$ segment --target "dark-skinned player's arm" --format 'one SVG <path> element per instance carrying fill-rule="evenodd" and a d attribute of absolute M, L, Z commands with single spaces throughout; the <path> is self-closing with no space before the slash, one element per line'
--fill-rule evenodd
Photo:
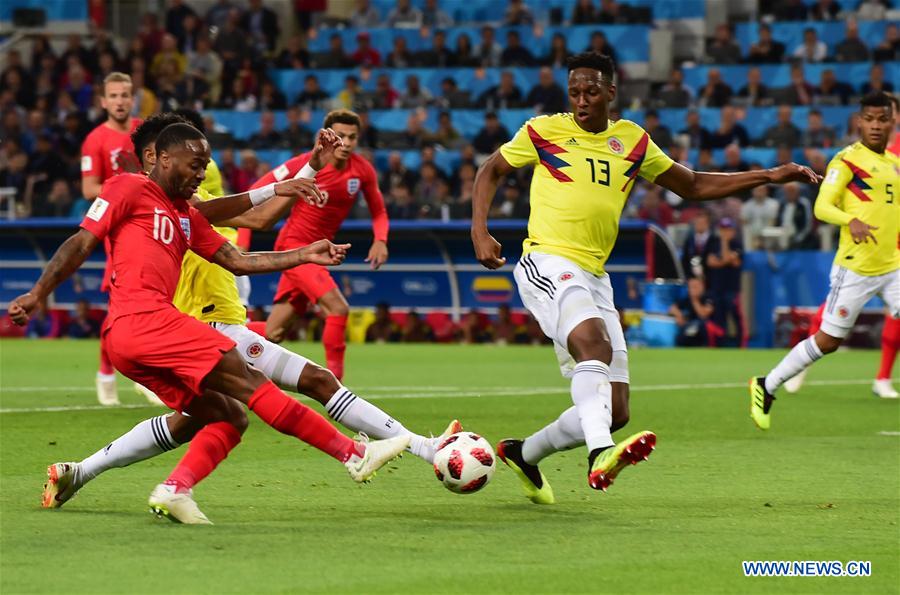
<path fill-rule="evenodd" d="M 29 315 L 39 303 L 43 302 L 60 284 L 71 276 L 84 262 L 97 246 L 100 240 L 90 232 L 85 229 L 81 229 L 63 243 L 44 268 L 40 277 L 29 292 L 14 299 L 8 307 L 8 313 L 12 321 L 19 326 L 26 325 Z"/>
<path fill-rule="evenodd" d="M 191 204 L 214 225 L 255 229 L 269 229 L 287 213 L 297 199 L 301 198 L 314 205 L 321 206 L 325 204 L 325 198 L 317 187 L 312 173 L 311 177 L 300 177 L 275 183 L 243 193 L 219 198 L 207 201 L 201 201 L 196 197 Z M 325 167 L 335 148 L 343 144 L 339 136 L 330 129 L 322 129 L 318 132 L 309 163 L 310 168 L 317 171 Z"/>
<path fill-rule="evenodd" d="M 491 203 L 496 193 L 498 184 L 501 178 L 511 173 L 516 169 L 508 163 L 498 149 L 479 167 L 474 181 L 473 194 L 473 208 L 471 234 L 477 260 L 485 267 L 492 270 L 502 267 L 506 262 L 506 258 L 501 256 L 501 244 L 489 233 L 487 224 Z"/>
<path fill-rule="evenodd" d="M 713 173 L 693 171 L 675 162 L 669 169 L 656 177 L 654 183 L 675 193 L 687 200 L 700 201 L 719 199 L 765 184 L 783 184 L 796 181 L 811 184 L 817 184 L 823 179 L 809 168 L 795 163 L 790 163 L 764 170 L 729 173 Z"/>
<path fill-rule="evenodd" d="M 389 220 L 383 197 L 377 182 L 377 175 L 373 167 L 368 175 L 364 177 L 361 187 L 372 221 L 373 234 L 374 238 L 365 262 L 369 263 L 372 270 L 376 270 L 388 260 L 388 249 L 387 244 L 389 229 Z"/>
<path fill-rule="evenodd" d="M 236 275 L 242 275 L 282 271 L 304 264 L 310 263 L 325 266 L 336 266 L 342 263 L 351 245 L 347 244 L 336 245 L 327 240 L 323 239 L 303 247 L 285 251 L 275 252 L 244 252 L 236 248 L 228 242 L 224 243 L 212 257 L 211 261 Z"/>

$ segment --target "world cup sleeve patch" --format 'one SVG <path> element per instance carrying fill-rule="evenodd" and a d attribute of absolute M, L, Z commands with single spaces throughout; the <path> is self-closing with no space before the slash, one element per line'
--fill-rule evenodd
<path fill-rule="evenodd" d="M 81 171 L 83 172 L 92 171 L 92 160 L 91 156 L 84 155 L 81 159 Z"/>
<path fill-rule="evenodd" d="M 101 198 L 97 197 L 93 202 L 91 207 L 85 216 L 92 220 L 99 222 L 107 210 L 109 205 L 108 201 Z"/>
<path fill-rule="evenodd" d="M 288 175 L 289 171 L 286 165 L 282 164 L 274 170 L 273 174 L 276 180 L 281 181 L 285 179 Z"/>

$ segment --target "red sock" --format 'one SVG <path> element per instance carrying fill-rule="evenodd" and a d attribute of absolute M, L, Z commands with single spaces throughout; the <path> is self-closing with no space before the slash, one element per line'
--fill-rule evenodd
<path fill-rule="evenodd" d="M 880 380 L 891 378 L 893 365 L 896 359 L 897 353 L 900 348 L 900 318 L 895 319 L 890 316 L 886 316 L 882 334 L 881 347 L 881 361 L 879 370 L 876 378 Z"/>
<path fill-rule="evenodd" d="M 344 357 L 346 349 L 345 334 L 347 322 L 347 316 L 326 316 L 322 339 L 323 345 L 325 349 L 326 357 L 326 366 L 336 376 L 338 380 L 342 379 L 344 371 Z"/>
<path fill-rule="evenodd" d="M 266 321 L 253 321 L 246 324 L 248 329 L 265 338 L 266 338 Z"/>
<path fill-rule="evenodd" d="M 248 403 L 251 410 L 271 427 L 282 433 L 294 436 L 345 463 L 353 454 L 365 454 L 357 449 L 357 443 L 341 433 L 323 417 L 315 411 L 288 396 L 276 387 L 271 381 L 267 381 L 254 392 Z"/>
<path fill-rule="evenodd" d="M 187 451 L 170 475 L 165 483 L 176 487 L 176 491 L 187 491 L 211 473 L 221 461 L 225 459 L 230 451 L 241 442 L 241 434 L 234 426 L 227 422 L 215 422 L 204 427 L 197 433 L 191 441 Z"/>
<path fill-rule="evenodd" d="M 115 373 L 115 369 L 113 365 L 105 348 L 105 342 L 101 340 L 100 345 L 100 362 L 99 373 L 106 375 L 111 375 Z"/>
<path fill-rule="evenodd" d="M 816 313 L 812 319 L 810 323 L 810 329 L 809 336 L 813 336 L 819 331 L 822 321 L 825 306 L 825 302 L 819 306 L 819 307 Z"/>

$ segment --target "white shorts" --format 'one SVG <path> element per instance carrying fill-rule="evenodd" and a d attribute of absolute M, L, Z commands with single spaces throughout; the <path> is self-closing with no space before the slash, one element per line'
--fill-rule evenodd
<path fill-rule="evenodd" d="M 514 273 L 520 296 L 525 306 L 538 322 L 546 336 L 552 338 L 563 377 L 570 377 L 576 363 L 567 349 L 567 339 L 572 330 L 583 321 L 593 318 L 600 318 L 604 323 L 612 345 L 613 357 L 610 367 L 610 381 L 615 382 L 629 383 L 627 349 L 618 311 L 614 307 L 613 292 L 608 275 L 597 276 L 584 270 L 570 260 L 560 256 L 533 252 L 522 256 L 515 268 Z M 574 290 L 579 288 L 577 294 L 568 295 Z"/>
<path fill-rule="evenodd" d="M 211 326 L 237 343 L 236 348 L 246 362 L 261 372 L 281 388 L 290 391 L 297 391 L 300 377 L 304 366 L 311 361 L 268 340 L 242 325 L 218 323 L 210 323 Z"/>
<path fill-rule="evenodd" d="M 879 276 L 863 276 L 836 264 L 832 266 L 830 277 L 830 289 L 823 314 L 821 329 L 824 333 L 837 338 L 844 338 L 848 335 L 864 305 L 877 294 L 885 303 L 892 317 L 896 318 L 900 317 L 900 269 Z"/>

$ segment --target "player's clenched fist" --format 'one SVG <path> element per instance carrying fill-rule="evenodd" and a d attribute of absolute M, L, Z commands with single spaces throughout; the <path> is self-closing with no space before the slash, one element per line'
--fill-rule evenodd
<path fill-rule="evenodd" d="M 12 321 L 19 326 L 23 326 L 28 323 L 29 315 L 36 307 L 38 303 L 38 299 L 30 293 L 26 293 L 14 299 L 8 307 L 8 313 Z"/>
<path fill-rule="evenodd" d="M 502 267 L 506 262 L 505 257 L 501 257 L 501 245 L 494 237 L 487 233 L 483 234 L 473 235 L 473 243 L 475 250 L 476 257 L 481 264 L 487 268 L 493 270 Z"/>
<path fill-rule="evenodd" d="M 301 249 L 307 263 L 317 264 L 324 266 L 335 266 L 341 264 L 344 260 L 351 244 L 334 244 L 327 240 L 323 239 L 312 243 Z"/>
<path fill-rule="evenodd" d="M 296 178 L 276 183 L 274 187 L 276 196 L 295 197 L 301 198 L 309 204 L 321 207 L 326 203 L 327 199 L 323 194 L 316 184 L 314 179 L 299 178 Z"/>
<path fill-rule="evenodd" d="M 815 173 L 811 168 L 791 162 L 786 164 L 781 165 L 772 169 L 772 183 L 781 184 L 792 182 L 802 182 L 810 184 L 820 184 L 822 177 Z"/>

